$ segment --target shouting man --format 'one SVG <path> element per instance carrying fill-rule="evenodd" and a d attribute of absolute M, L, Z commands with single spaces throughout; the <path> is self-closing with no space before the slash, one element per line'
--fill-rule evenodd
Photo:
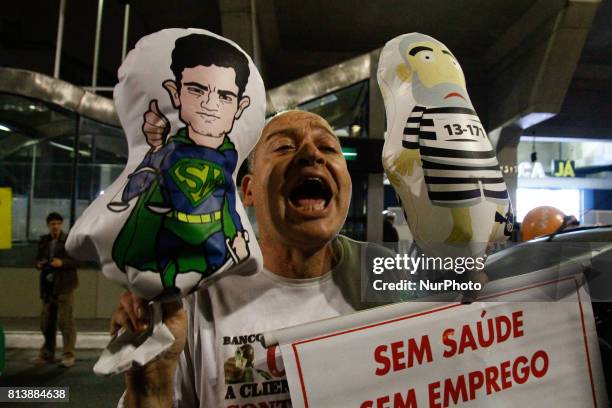
<path fill-rule="evenodd" d="M 222 407 L 229 408 L 253 406 L 291 407 L 290 398 L 280 354 L 276 348 L 264 349 L 259 340 L 262 332 L 346 314 L 368 306 L 361 302 L 360 273 L 364 255 L 391 256 L 380 247 L 371 247 L 338 234 L 346 219 L 351 195 L 351 180 L 338 139 L 325 119 L 308 112 L 290 111 L 274 117 L 266 126 L 249 160 L 249 173 L 242 181 L 243 203 L 254 208 L 259 231 L 259 243 L 263 253 L 264 268 L 251 276 L 227 276 L 185 298 L 182 309 L 178 303 L 164 305 L 164 321 L 177 337 L 174 346 L 160 359 L 127 374 L 127 390 L 124 400 L 126 406 L 169 407 L 173 404 L 180 407 Z M 146 323 L 144 319 L 145 301 L 126 291 L 112 318 L 113 332 L 121 326 L 140 331 Z"/>

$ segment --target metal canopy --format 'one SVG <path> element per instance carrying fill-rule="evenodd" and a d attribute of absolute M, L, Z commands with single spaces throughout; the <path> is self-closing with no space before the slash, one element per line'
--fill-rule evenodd
<path fill-rule="evenodd" d="M 86 91 L 79 87 L 59 79 L 53 78 L 40 73 L 14 68 L 0 67 L 0 93 L 13 94 L 52 104 L 85 117 L 113 126 L 121 126 L 112 100 Z"/>

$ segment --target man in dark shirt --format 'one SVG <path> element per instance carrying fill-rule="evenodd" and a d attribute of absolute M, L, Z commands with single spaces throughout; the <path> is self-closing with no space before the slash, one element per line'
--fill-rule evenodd
<path fill-rule="evenodd" d="M 75 262 L 67 254 L 64 247 L 68 235 L 62 231 L 63 221 L 62 215 L 52 211 L 46 218 L 49 234 L 41 236 L 38 245 L 38 251 L 36 259 L 36 267 L 40 272 L 40 294 L 43 305 L 41 316 L 41 328 L 44 338 L 44 342 L 38 357 L 33 360 L 35 364 L 44 364 L 54 362 L 56 332 L 58 324 L 63 337 L 63 354 L 61 365 L 67 367 L 74 365 L 75 358 L 74 353 L 76 338 L 76 329 L 73 317 L 74 291 L 78 284 Z"/>

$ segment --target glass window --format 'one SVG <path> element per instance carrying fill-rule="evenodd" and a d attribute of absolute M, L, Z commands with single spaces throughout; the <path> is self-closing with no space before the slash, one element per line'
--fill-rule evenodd
<path fill-rule="evenodd" d="M 527 213 L 534 208 L 541 206 L 551 206 L 559 209 L 566 215 L 572 215 L 581 220 L 582 208 L 581 191 L 578 189 L 555 189 L 533 188 L 518 188 L 516 194 L 517 199 L 516 208 L 517 221 L 521 222 Z"/>
<path fill-rule="evenodd" d="M 19 96 L 7 94 L 0 94 L 0 133 L 0 185 L 13 188 L 13 241 L 32 241 L 47 232 L 45 220 L 47 214 L 52 211 L 60 212 L 65 218 L 69 220 L 72 185 L 72 165 L 74 154 L 74 143 L 76 131 L 76 115 L 60 108 Z"/>
<path fill-rule="evenodd" d="M 81 116 L 79 131 L 79 146 L 78 179 L 76 209 L 76 217 L 80 216 L 87 206 L 100 195 L 104 194 L 104 190 L 118 177 L 123 170 L 127 161 L 128 153 L 127 143 L 122 129 L 104 124 Z"/>
<path fill-rule="evenodd" d="M 530 164 L 533 151 L 537 153 L 537 160 L 541 163 L 546 176 L 553 176 L 553 164 L 554 160 L 573 161 L 575 166 L 575 175 L 579 177 L 600 178 L 610 178 L 612 170 L 612 142 L 607 140 L 598 141 L 590 139 L 582 139 L 546 137 L 534 137 L 522 136 L 517 151 L 517 161 L 521 167 L 521 163 Z"/>
<path fill-rule="evenodd" d="M 75 219 L 121 173 L 127 160 L 127 146 L 123 132 L 120 128 L 107 125 L 82 117 L 56 106 L 10 94 L 0 94 L 0 186 L 13 188 L 13 206 L 12 229 L 14 242 L 31 242 L 47 232 L 45 219 L 48 213 L 56 210 L 65 218 L 66 230 L 70 224 L 73 205 Z"/>
<path fill-rule="evenodd" d="M 340 137 L 367 137 L 368 115 L 368 81 L 366 80 L 312 100 L 298 105 L 298 108 L 318 114 L 327 120 Z"/>

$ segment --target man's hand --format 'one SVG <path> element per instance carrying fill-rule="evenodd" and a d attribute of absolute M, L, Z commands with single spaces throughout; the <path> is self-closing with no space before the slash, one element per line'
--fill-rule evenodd
<path fill-rule="evenodd" d="M 147 330 L 151 324 L 147 302 L 133 293 L 126 291 L 121 296 L 119 300 L 119 305 L 113 313 L 111 320 L 111 324 L 110 335 L 116 335 L 120 328 L 136 332 Z M 187 327 L 186 313 L 182 308 L 181 301 L 162 303 L 163 317 L 163 321 L 175 337 L 175 342 L 171 348 L 167 351 L 164 357 L 177 358 L 183 350 L 185 344 Z"/>
<path fill-rule="evenodd" d="M 150 102 L 148 111 L 143 116 L 144 122 L 143 120 L 142 130 L 146 138 L 147 143 L 150 145 L 154 152 L 163 146 L 165 139 L 170 129 L 170 125 L 168 119 L 160 112 L 157 101 L 155 99 Z"/>
<path fill-rule="evenodd" d="M 174 376 L 179 357 L 185 346 L 187 331 L 187 318 L 180 301 L 162 304 L 163 321 L 175 337 L 175 342 L 161 357 L 140 368 L 132 370 L 126 374 L 126 381 L 127 391 L 125 401 L 127 407 L 168 407 L 172 405 Z M 149 317 L 149 310 L 146 301 L 128 291 L 123 293 L 119 300 L 119 305 L 113 313 L 111 321 L 111 335 L 115 335 L 120 328 L 132 331 L 145 331 L 151 323 Z"/>
<path fill-rule="evenodd" d="M 63 262 L 61 259 L 57 258 L 52 258 L 51 262 L 50 260 L 50 265 L 54 268 L 59 268 L 63 266 Z"/>
<path fill-rule="evenodd" d="M 45 260 L 41 260 L 36 262 L 35 266 L 37 270 L 42 270 L 43 266 L 48 262 Z"/>
<path fill-rule="evenodd" d="M 239 262 L 240 262 L 248 258 L 249 254 L 247 243 L 244 232 L 238 232 L 232 243 L 232 247 L 237 257 Z"/>

